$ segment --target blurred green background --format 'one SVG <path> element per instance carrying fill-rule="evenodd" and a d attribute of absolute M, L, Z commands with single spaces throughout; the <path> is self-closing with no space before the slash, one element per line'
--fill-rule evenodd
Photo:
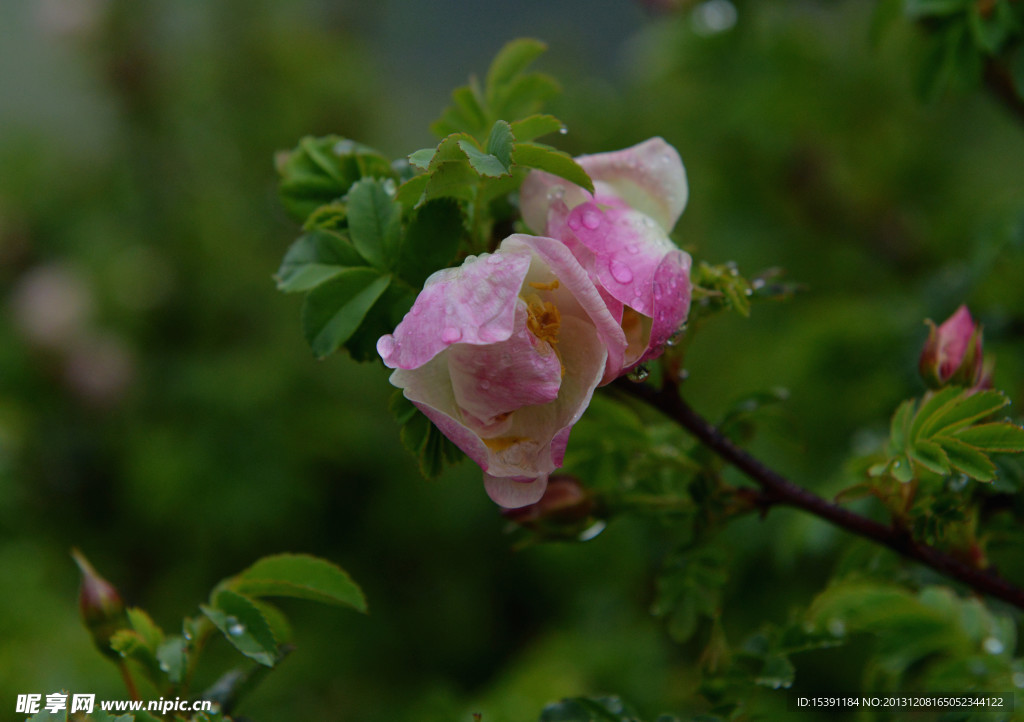
<path fill-rule="evenodd" d="M 18 693 L 69 690 L 122 698 L 119 674 L 93 648 L 76 615 L 77 574 L 67 551 L 77 545 L 126 596 L 171 630 L 221 580 L 265 554 L 290 550 L 324 556 L 347 568 L 369 596 L 371 615 L 289 604 L 299 648 L 239 710 L 258 722 L 301 719 L 380 720 L 531 720 L 548 701 L 575 694 L 611 692 L 633 699 L 646 714 L 688 711 L 699 647 L 676 647 L 648 612 L 666 535 L 627 521 L 616 522 L 592 542 L 513 550 L 504 523 L 468 462 L 427 483 L 397 440 L 384 368 L 339 357 L 316 363 L 301 337 L 298 299 L 277 294 L 271 276 L 296 232 L 276 200 L 273 154 L 308 134 L 345 134 L 396 158 L 432 142 L 427 128 L 457 86 L 514 36 L 535 35 L 551 45 L 539 66 L 561 80 L 566 92 L 550 107 L 571 129 L 558 143 L 572 153 L 611 150 L 660 134 L 679 149 L 690 175 L 691 199 L 674 237 L 700 260 L 737 263 L 747 274 L 776 265 L 809 289 L 789 304 L 757 306 L 751 319 L 721 318 L 703 330 L 690 351 L 686 391 L 696 407 L 713 416 L 743 393 L 782 385 L 792 393 L 778 424 L 764 429 L 754 448 L 796 480 L 826 493 L 837 491 L 843 458 L 879 438 L 897 401 L 920 391 L 915 369 L 926 317 L 942 320 L 964 301 L 985 324 L 986 348 L 997 356 L 996 385 L 1024 404 L 1024 125 L 981 91 L 924 105 L 911 90 L 921 46 L 915 30 L 900 20 L 873 39 L 870 2 L 706 2 L 669 14 L 622 0 L 505 3 L 296 1 L 4 0 L 0 9 L 0 715 L 8 719 Z M 784 509 L 732 529 L 727 633 L 741 639 L 764 621 L 782 621 L 825 583 L 843 537 Z M 818 693 L 856 689 L 858 668 L 842 654 L 816 653 L 815 662 L 798 668 L 798 689 Z M 222 646 L 199 672 L 209 682 L 232 655 Z"/>

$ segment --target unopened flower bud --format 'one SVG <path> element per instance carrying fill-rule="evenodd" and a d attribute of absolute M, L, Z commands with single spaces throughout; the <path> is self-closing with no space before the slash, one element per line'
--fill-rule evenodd
<path fill-rule="evenodd" d="M 89 562 L 76 548 L 71 553 L 82 574 L 79 596 L 79 605 L 83 623 L 89 631 L 97 647 L 106 655 L 117 658 L 120 656 L 110 648 L 110 639 L 116 631 L 127 626 L 123 601 L 114 586 L 99 575 Z"/>
<path fill-rule="evenodd" d="M 984 363 L 982 348 L 982 328 L 972 318 L 966 306 L 962 304 L 947 320 L 937 327 L 930 319 L 926 321 L 930 328 L 928 337 L 919 360 L 919 371 L 929 388 L 937 389 L 949 385 L 978 389 L 991 387 L 991 365 Z"/>
<path fill-rule="evenodd" d="M 535 503 L 521 508 L 502 510 L 503 516 L 526 528 L 552 535 L 573 537 L 592 521 L 591 517 L 596 505 L 592 496 L 575 477 L 565 475 L 551 476 L 542 498 Z"/>

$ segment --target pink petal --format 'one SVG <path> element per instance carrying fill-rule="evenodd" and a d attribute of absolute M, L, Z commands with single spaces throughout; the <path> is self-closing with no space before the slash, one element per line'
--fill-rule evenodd
<path fill-rule="evenodd" d="M 489 344 L 508 339 L 513 332 L 518 294 L 532 257 L 525 249 L 511 249 L 505 252 L 468 257 L 460 267 L 444 269 L 433 274 L 426 281 L 412 308 L 392 334 L 383 336 L 378 340 L 377 349 L 387 367 L 409 369 L 419 367 L 454 343 Z"/>
<path fill-rule="evenodd" d="M 516 480 L 506 477 L 495 477 L 484 473 L 484 483 L 486 492 L 493 501 L 502 507 L 511 509 L 523 507 L 536 503 L 542 498 L 548 482 L 548 475 L 525 481 Z"/>
<path fill-rule="evenodd" d="M 635 209 L 649 216 L 667 232 L 672 229 L 685 207 L 688 196 L 688 187 L 684 167 L 677 151 L 662 139 L 656 137 L 630 148 L 614 152 L 580 156 L 577 160 L 595 183 L 598 196 L 617 196 Z M 549 212 L 554 204 L 563 203 L 570 209 L 591 199 L 591 195 L 581 188 L 558 177 L 541 171 L 532 171 L 525 180 L 520 191 L 520 205 L 526 225 L 538 233 L 553 234 L 548 228 Z"/>
<path fill-rule="evenodd" d="M 562 316 L 574 316 L 593 325 L 606 350 L 607 360 L 607 371 L 601 383 L 608 383 L 616 377 L 621 366 L 627 343 L 618 319 L 613 316 L 599 289 L 595 286 L 588 273 L 565 244 L 561 241 L 550 238 L 516 234 L 503 241 L 502 248 L 507 244 L 510 250 L 526 247 L 536 254 L 558 279 L 559 287 L 552 295 Z"/>
<path fill-rule="evenodd" d="M 471 426 L 489 427 L 495 419 L 524 406 L 547 403 L 556 400 L 561 385 L 562 367 L 556 352 L 546 343 L 538 340 L 527 329 L 527 312 L 525 302 L 519 301 L 516 315 L 515 330 L 507 341 L 484 345 L 454 344 L 448 352 L 449 370 L 455 398 Z"/>
<path fill-rule="evenodd" d="M 654 316 L 653 282 L 656 269 L 668 253 L 677 250 L 664 231 L 647 216 L 630 208 L 622 201 L 601 199 L 602 203 L 590 202 L 578 206 L 571 211 L 566 221 L 566 225 L 575 239 L 593 254 L 591 271 L 605 290 L 615 299 L 646 316 Z"/>
<path fill-rule="evenodd" d="M 578 157 L 577 161 L 596 183 L 610 188 L 633 208 L 651 217 L 667 232 L 673 228 L 685 207 L 688 197 L 688 186 L 684 168 L 677 150 L 658 136 L 635 146 L 619 151 Z M 597 188 L 598 195 L 602 195 L 602 188 Z"/>

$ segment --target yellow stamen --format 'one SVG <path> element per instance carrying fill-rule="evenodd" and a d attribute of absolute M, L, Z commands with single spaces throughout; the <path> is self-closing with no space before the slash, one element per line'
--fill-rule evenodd
<path fill-rule="evenodd" d="M 492 451 L 499 453 L 508 449 L 516 444 L 526 440 L 525 437 L 508 436 L 504 437 L 488 438 L 482 439 L 483 443 Z"/>
<path fill-rule="evenodd" d="M 535 289 L 545 291 L 552 291 L 559 288 L 560 284 L 557 278 L 548 283 L 536 282 L 529 282 L 528 285 Z"/>

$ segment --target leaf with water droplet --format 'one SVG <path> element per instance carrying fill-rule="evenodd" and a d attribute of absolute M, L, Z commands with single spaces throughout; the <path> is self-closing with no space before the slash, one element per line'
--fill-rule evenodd
<path fill-rule="evenodd" d="M 188 643 L 182 636 L 174 635 L 169 637 L 157 648 L 156 655 L 161 670 L 166 673 L 169 681 L 175 684 L 182 682 L 188 667 Z"/>
<path fill-rule="evenodd" d="M 222 589 L 215 594 L 212 606 L 203 605 L 199 607 L 237 650 L 246 656 L 268 667 L 273 667 L 278 658 L 278 645 L 267 621 L 251 599 L 230 589 Z"/>

